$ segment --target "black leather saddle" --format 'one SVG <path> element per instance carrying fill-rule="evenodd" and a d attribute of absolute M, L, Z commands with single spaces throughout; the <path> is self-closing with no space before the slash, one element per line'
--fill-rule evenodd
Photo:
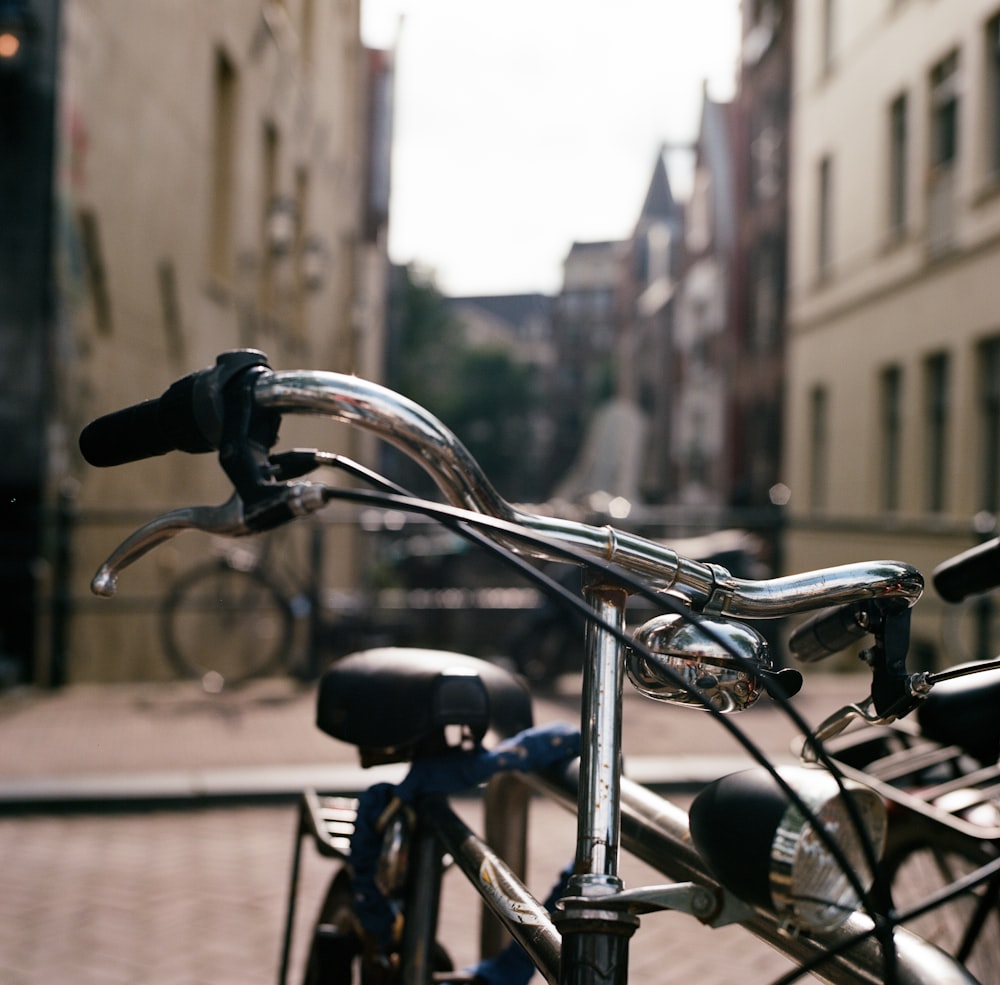
<path fill-rule="evenodd" d="M 980 673 L 941 682 L 935 685 L 925 700 L 918 707 L 917 716 L 923 735 L 940 743 L 959 746 L 985 766 L 996 763 L 1000 754 L 1000 671 L 985 671 Z"/>
<path fill-rule="evenodd" d="M 323 674 L 319 685 L 316 723 L 328 735 L 360 747 L 363 765 L 407 761 L 448 749 L 447 726 L 460 726 L 466 737 L 478 742 L 490 731 L 503 738 L 532 726 L 531 696 L 522 681 L 501 667 L 467 655 L 423 648 L 387 647 L 355 653 L 337 661 Z"/>

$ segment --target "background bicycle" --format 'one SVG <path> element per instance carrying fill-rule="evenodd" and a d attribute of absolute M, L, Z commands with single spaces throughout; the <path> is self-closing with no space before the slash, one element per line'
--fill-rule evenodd
<path fill-rule="evenodd" d="M 213 693 L 271 673 L 286 672 L 314 679 L 323 663 L 357 649 L 405 638 L 403 627 L 381 621 L 373 602 L 373 590 L 364 587 L 351 591 L 326 588 L 323 583 L 323 527 L 317 521 L 297 528 L 283 528 L 252 539 L 216 542 L 215 556 L 181 573 L 164 597 L 160 614 L 161 638 L 165 655 L 178 675 L 200 681 L 205 691 Z"/>
<path fill-rule="evenodd" d="M 199 681 L 205 690 L 213 693 L 268 674 L 289 673 L 311 681 L 330 661 L 353 651 L 386 644 L 443 644 L 520 665 L 512 651 L 518 637 L 510 628 L 529 626 L 549 612 L 539 592 L 512 584 L 503 567 L 488 557 L 468 552 L 464 542 L 433 524 L 405 520 L 391 511 L 369 510 L 362 519 L 367 580 L 352 589 L 328 587 L 326 528 L 337 519 L 321 517 L 249 538 L 213 541 L 213 556 L 180 573 L 164 597 L 160 611 L 161 642 L 167 659 L 177 675 Z M 579 667 L 579 656 L 563 669 Z"/>

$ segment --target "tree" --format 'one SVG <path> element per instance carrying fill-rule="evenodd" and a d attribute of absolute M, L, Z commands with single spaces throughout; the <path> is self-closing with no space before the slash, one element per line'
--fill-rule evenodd
<path fill-rule="evenodd" d="M 393 294 L 388 385 L 425 407 L 454 431 L 501 493 L 511 499 L 539 498 L 545 491 L 536 488 L 534 464 L 531 455 L 533 418 L 537 409 L 531 369 L 517 360 L 511 352 L 499 346 L 475 347 L 468 345 L 462 324 L 456 319 L 430 277 L 408 266 L 400 269 Z M 408 470 L 409 484 L 420 481 Z M 393 474 L 401 475 L 398 464 Z"/>

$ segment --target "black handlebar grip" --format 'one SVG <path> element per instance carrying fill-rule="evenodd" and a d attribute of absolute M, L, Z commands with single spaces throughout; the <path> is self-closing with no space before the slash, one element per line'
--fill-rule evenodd
<path fill-rule="evenodd" d="M 174 383 L 162 396 L 101 417 L 86 426 L 80 436 L 79 443 L 82 454 L 89 464 L 101 467 L 114 466 L 178 450 L 193 453 L 209 452 L 218 449 L 222 440 L 225 394 L 230 383 L 244 378 L 247 373 L 270 372 L 266 354 L 253 348 L 225 352 L 219 355 L 214 366 L 194 372 Z"/>
<path fill-rule="evenodd" d="M 195 453 L 212 451 L 216 446 L 217 436 L 213 436 L 214 422 L 206 421 L 206 415 L 198 406 L 198 386 L 211 371 L 204 370 L 189 375 L 173 384 L 162 396 L 131 406 L 96 419 L 85 427 L 79 438 L 80 449 L 87 463 L 100 467 L 110 467 L 179 450 Z"/>
<path fill-rule="evenodd" d="M 971 548 L 941 563 L 933 572 L 932 579 L 938 594 L 946 601 L 954 603 L 960 602 L 970 595 L 982 593 L 1000 586 L 1000 537 Z"/>
<path fill-rule="evenodd" d="M 800 661 L 808 662 L 818 661 L 845 650 L 868 633 L 867 622 L 861 615 L 867 610 L 867 602 L 863 601 L 827 608 L 816 613 L 795 629 L 789 638 L 789 649 Z"/>

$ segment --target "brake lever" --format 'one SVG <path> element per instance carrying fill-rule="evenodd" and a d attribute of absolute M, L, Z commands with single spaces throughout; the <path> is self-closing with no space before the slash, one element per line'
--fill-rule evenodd
<path fill-rule="evenodd" d="M 122 542 L 100 567 L 91 582 L 91 592 L 102 597 L 113 597 L 117 590 L 119 573 L 156 547 L 186 530 L 196 530 L 210 534 L 232 537 L 245 536 L 278 526 L 292 519 L 310 514 L 322 508 L 327 502 L 326 488 L 322 485 L 310 483 L 298 483 L 276 488 L 270 500 L 258 502 L 253 510 L 248 512 L 240 495 L 236 493 L 223 505 L 179 508 L 162 515 L 146 523 Z"/>
<path fill-rule="evenodd" d="M 804 762 L 814 762 L 818 760 L 817 749 L 824 742 L 840 734 L 854 721 L 861 720 L 865 725 L 878 726 L 889 725 L 910 713 L 930 691 L 932 683 L 927 674 L 917 673 L 909 676 L 906 682 L 906 693 L 882 713 L 876 710 L 875 699 L 871 696 L 861 702 L 847 705 L 830 715 L 814 729 L 810 736 L 804 738 L 799 754 Z"/>
<path fill-rule="evenodd" d="M 119 573 L 160 544 L 187 530 L 197 530 L 225 536 L 241 536 L 252 532 L 246 523 L 244 505 L 239 495 L 235 493 L 226 503 L 218 506 L 203 506 L 178 508 L 147 522 L 119 544 L 100 567 L 90 583 L 93 594 L 103 597 L 113 597 L 117 590 Z"/>
<path fill-rule="evenodd" d="M 804 760 L 815 761 L 815 751 L 810 755 L 812 743 L 821 743 L 841 734 L 853 721 L 860 720 L 869 725 L 881 725 L 890 724 L 897 717 L 882 715 L 874 712 L 874 700 L 869 697 L 861 702 L 846 705 L 830 715 L 819 724 L 805 741 L 801 755 Z"/>

